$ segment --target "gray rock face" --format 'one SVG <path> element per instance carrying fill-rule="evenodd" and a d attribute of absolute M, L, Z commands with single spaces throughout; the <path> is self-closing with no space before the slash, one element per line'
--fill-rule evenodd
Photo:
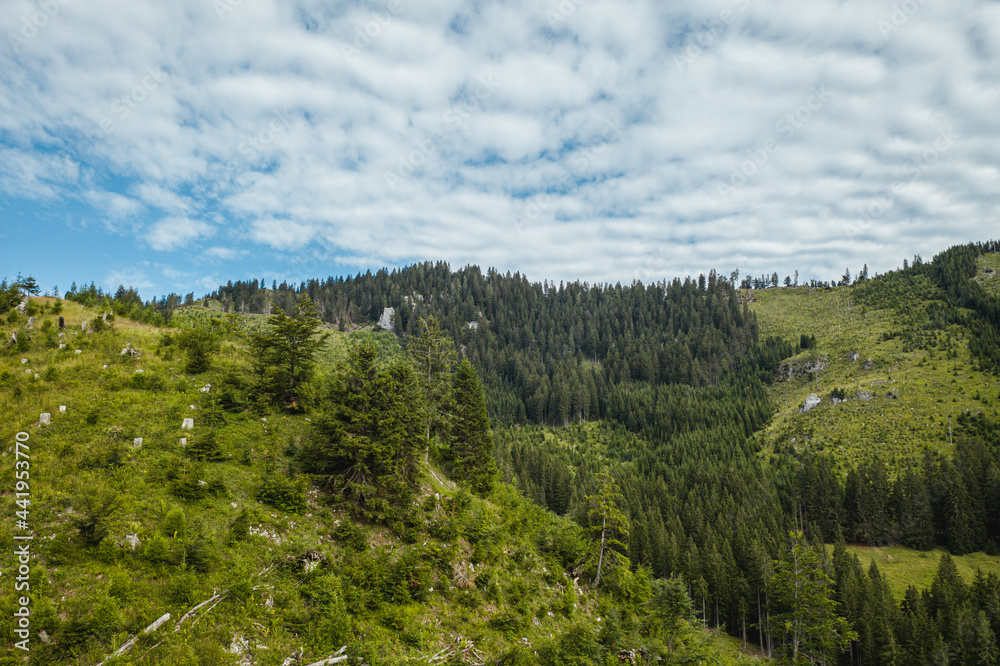
<path fill-rule="evenodd" d="M 862 390 L 863 391 L 858 391 L 856 395 L 858 399 L 868 401 L 866 400 L 871 400 L 875 397 L 871 392 Z"/>
<path fill-rule="evenodd" d="M 800 409 L 800 413 L 804 413 L 809 411 L 822 403 L 822 399 L 818 395 L 814 394 L 810 394 L 805 401 L 804 406 Z"/>
<path fill-rule="evenodd" d="M 379 319 L 378 325 L 387 331 L 394 332 L 394 326 L 393 322 L 394 312 L 394 308 L 390 307 L 385 307 Z"/>
<path fill-rule="evenodd" d="M 853 351 L 848 355 L 848 359 L 853 362 L 859 360 L 860 356 L 858 352 L 857 351 Z"/>

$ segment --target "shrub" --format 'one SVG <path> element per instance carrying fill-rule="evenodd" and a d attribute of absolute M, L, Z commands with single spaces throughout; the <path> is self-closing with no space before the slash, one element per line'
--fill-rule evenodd
<path fill-rule="evenodd" d="M 171 489 L 174 495 L 184 500 L 195 501 L 203 499 L 208 496 L 208 492 L 207 483 L 198 478 L 194 472 L 176 478 L 171 485 Z"/>
<path fill-rule="evenodd" d="M 117 493 L 105 487 L 98 486 L 89 488 L 76 496 L 74 503 L 75 514 L 72 519 L 73 524 L 86 544 L 91 545 L 99 544 L 107 535 L 111 521 L 120 506 L 120 502 Z"/>
<path fill-rule="evenodd" d="M 249 527 L 256 517 L 245 507 L 237 516 L 230 525 L 229 530 L 229 534 L 227 538 L 227 542 L 232 543 L 245 540 L 249 534 Z"/>
<path fill-rule="evenodd" d="M 509 637 L 516 635 L 526 628 L 528 624 L 526 618 L 521 614 L 512 609 L 508 608 L 500 611 L 493 615 L 488 622 L 489 626 Z"/>
<path fill-rule="evenodd" d="M 354 522 L 349 520 L 337 520 L 332 535 L 334 539 L 346 547 L 356 552 L 366 551 L 368 547 L 367 538 L 367 533 L 361 526 Z"/>
<path fill-rule="evenodd" d="M 167 587 L 167 597 L 173 602 L 177 604 L 186 606 L 196 602 L 197 579 L 191 572 L 182 572 L 174 575 L 168 580 Z"/>
<path fill-rule="evenodd" d="M 183 332 L 179 337 L 179 347 L 187 353 L 187 362 L 185 366 L 185 372 L 192 374 L 199 374 L 208 370 L 211 365 L 212 355 L 219 349 L 219 340 L 213 332 L 204 328 L 195 328 Z"/>
<path fill-rule="evenodd" d="M 305 479 L 291 479 L 284 475 L 278 474 L 270 474 L 264 479 L 255 496 L 258 501 L 267 504 L 287 513 L 297 514 L 303 512 L 307 508 L 306 495 L 307 484 Z"/>
<path fill-rule="evenodd" d="M 148 540 L 145 545 L 143 551 L 144 557 L 150 562 L 156 564 L 169 563 L 172 559 L 170 544 L 162 535 L 156 535 Z"/>
<path fill-rule="evenodd" d="M 203 435 L 193 438 L 193 440 L 185 449 L 186 455 L 194 460 L 214 462 L 220 462 L 226 458 L 218 442 L 218 438 L 213 430 Z"/>
<path fill-rule="evenodd" d="M 163 534 L 169 538 L 184 538 L 186 531 L 186 518 L 183 509 L 179 507 L 173 507 L 166 515 L 163 520 L 161 527 Z"/>

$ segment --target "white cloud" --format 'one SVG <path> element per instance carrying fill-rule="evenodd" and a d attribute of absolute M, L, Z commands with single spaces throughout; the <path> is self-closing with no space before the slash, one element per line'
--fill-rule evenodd
<path fill-rule="evenodd" d="M 889 3 L 829 0 L 710 1 L 590 0 L 575 3 L 508 1 L 403 3 L 377 30 L 369 26 L 385 3 L 362 7 L 341 3 L 254 1 L 219 17 L 211 2 L 95 1 L 66 4 L 30 36 L 0 49 L 0 191 L 44 207 L 79 199 L 99 210 L 109 232 L 138 235 L 155 252 L 176 250 L 216 236 L 242 240 L 238 250 L 216 243 L 178 271 L 198 275 L 198 262 L 273 260 L 280 252 L 310 253 L 363 267 L 425 259 L 494 265 L 543 277 L 617 281 L 655 272 L 662 277 L 711 269 L 800 273 L 828 279 L 848 265 L 891 268 L 905 257 L 984 236 L 1000 202 L 995 112 L 1000 98 L 1000 9 L 984 0 L 926 3 L 902 21 Z M 947 126 L 959 136 L 876 215 L 868 214 Z M 19 33 L 38 5 L 17 0 L 0 17 L 0 35 Z M 618 123 L 622 131 L 602 139 L 608 122 Z M 333 251 L 315 245 L 327 236 L 337 241 Z M 894 21 L 897 29 L 885 34 L 878 21 Z M 817 89 L 830 92 L 820 105 L 811 97 Z M 527 224 L 513 223 L 531 205 Z M 720 197 L 722 183 L 736 190 Z"/>
<path fill-rule="evenodd" d="M 173 251 L 190 244 L 203 238 L 211 237 L 215 233 L 215 229 L 210 225 L 204 222 L 188 218 L 169 217 L 161 220 L 152 225 L 146 233 L 145 240 L 151 248 L 158 251 Z"/>

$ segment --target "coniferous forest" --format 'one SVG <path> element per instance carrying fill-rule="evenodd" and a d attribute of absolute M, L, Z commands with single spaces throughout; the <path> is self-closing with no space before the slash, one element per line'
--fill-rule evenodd
<path fill-rule="evenodd" d="M 164 326 L 156 356 L 178 360 L 191 377 L 214 373 L 207 419 L 222 429 L 246 413 L 259 420 L 308 417 L 280 456 L 269 450 L 259 462 L 268 475 L 255 492 L 257 501 L 300 515 L 313 492 L 337 512 L 336 540 L 368 558 L 367 531 L 382 530 L 412 547 L 376 582 L 347 558 L 336 584 L 337 615 L 357 606 L 391 628 L 407 624 L 385 608 L 426 603 L 436 567 L 448 570 L 456 590 L 482 587 L 492 627 L 509 638 L 573 606 L 578 583 L 613 598 L 595 627 L 577 623 L 536 651 L 512 647 L 486 660 L 452 650 L 450 657 L 482 663 L 704 663 L 723 658 L 682 646 L 678 627 L 709 627 L 781 663 L 872 664 L 1000 664 L 1000 575 L 980 569 L 971 579 L 961 574 L 955 559 L 969 554 L 1000 555 L 1000 393 L 1000 296 L 978 280 L 984 258 L 997 255 L 1000 242 L 961 245 L 879 276 L 785 289 L 844 293 L 861 313 L 888 312 L 884 343 L 899 344 L 900 354 L 944 354 L 943 378 L 974 371 L 992 379 L 992 393 L 975 394 L 984 408 L 950 416 L 942 444 L 891 464 L 872 446 L 861 459 L 768 434 L 780 409 L 774 386 L 790 377 L 798 359 L 810 365 L 798 382 L 819 387 L 823 346 L 807 328 L 784 336 L 761 334 L 767 310 L 755 309 L 753 291 L 718 273 L 645 285 L 535 284 L 522 275 L 426 263 L 398 270 L 267 287 L 258 280 L 231 282 L 201 299 L 172 296 L 145 303 L 132 288 L 110 295 L 94 287 L 70 288 L 66 300 L 108 314 L 92 325 L 114 329 L 116 318 Z M 559 603 L 530 609 L 531 599 L 503 604 L 471 572 L 513 556 L 486 503 L 512 507 L 511 488 L 535 505 L 507 526 L 574 580 Z M 228 450 L 224 436 L 193 437 L 177 470 L 163 474 L 177 496 L 224 493 L 222 476 L 203 482 L 196 477 L 237 451 L 251 467 L 258 452 Z M 944 549 L 929 584 L 915 579 L 894 589 L 878 562 L 858 557 L 859 547 L 903 546 L 915 553 Z M 51 326 L 30 332 L 14 312 L 8 356 L 57 344 Z M 106 542 L 100 502 L 118 500 L 88 496 L 91 523 L 74 517 L 81 539 L 96 549 Z M 428 479 L 452 478 L 464 492 L 446 500 L 424 492 Z M 346 643 L 360 633 L 326 613 L 324 629 Z M 900 399 L 893 392 L 855 397 L 836 387 L 829 403 Z M 0 288 L 0 312 L 16 307 L 26 283 Z M 229 540 L 245 539 L 252 516 L 244 513 L 232 524 Z M 330 339 L 347 342 L 335 365 L 324 366 Z M 189 543 L 183 567 L 209 567 Z M 351 650 L 356 663 L 380 663 L 378 654 Z M 303 598 L 309 604 L 328 592 L 314 585 Z M 107 460 L 87 462 L 92 470 L 124 464 Z M 300 629 L 321 621 L 303 612 Z M 456 552 L 435 551 L 435 542 L 450 543 Z M 959 369 L 959 347 L 969 360 Z"/>

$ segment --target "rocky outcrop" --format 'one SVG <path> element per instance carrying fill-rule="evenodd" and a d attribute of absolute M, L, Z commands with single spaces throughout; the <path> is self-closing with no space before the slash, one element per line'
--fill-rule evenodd
<path fill-rule="evenodd" d="M 382 328 L 390 332 L 394 332 L 394 308 L 390 307 L 385 307 L 378 321 L 378 325 Z"/>
<path fill-rule="evenodd" d="M 804 413 L 809 411 L 822 403 L 822 399 L 818 395 L 814 394 L 810 394 L 805 401 L 803 406 L 800 410 L 800 413 Z"/>
<path fill-rule="evenodd" d="M 775 378 L 783 378 L 789 381 L 796 378 L 804 377 L 812 373 L 819 372 L 826 369 L 829 365 L 829 355 L 824 354 L 814 361 L 808 360 L 797 360 L 786 361 L 780 364 Z"/>

